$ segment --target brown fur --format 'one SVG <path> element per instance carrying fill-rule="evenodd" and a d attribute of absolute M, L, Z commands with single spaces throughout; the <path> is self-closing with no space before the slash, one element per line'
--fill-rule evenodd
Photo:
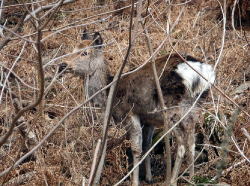
<path fill-rule="evenodd" d="M 146 120 L 154 121 L 153 123 L 157 126 L 162 126 L 163 120 L 160 116 L 162 114 L 148 114 L 153 112 L 157 108 L 158 102 L 157 94 L 151 64 L 149 63 L 139 71 L 128 76 L 120 80 L 118 85 L 116 99 L 117 105 L 114 109 L 114 115 L 117 120 L 122 120 L 128 112 L 132 110 L 133 114 L 138 114 Z M 178 64 L 184 61 L 176 54 L 170 55 L 172 56 L 166 55 L 156 60 L 156 65 L 159 76 L 163 72 L 162 76 L 160 79 L 161 87 L 163 91 L 166 106 L 178 105 L 178 104 L 186 93 L 184 86 L 179 79 L 175 79 L 169 77 L 174 73 L 173 71 Z M 167 63 L 168 57 L 169 59 Z"/>

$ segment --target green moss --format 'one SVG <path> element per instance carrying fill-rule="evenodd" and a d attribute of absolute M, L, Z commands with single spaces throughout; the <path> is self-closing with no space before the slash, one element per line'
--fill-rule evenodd
<path fill-rule="evenodd" d="M 198 176 L 194 176 L 193 178 L 193 182 L 194 182 L 196 186 L 202 186 L 206 184 L 216 184 L 216 182 L 210 178 L 208 177 Z"/>

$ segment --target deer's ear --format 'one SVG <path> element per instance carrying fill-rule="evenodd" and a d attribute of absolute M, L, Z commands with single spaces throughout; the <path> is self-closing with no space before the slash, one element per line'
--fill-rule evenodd
<path fill-rule="evenodd" d="M 90 39 L 89 34 L 88 34 L 86 29 L 84 29 L 83 32 L 81 39 L 84 40 L 89 40 Z"/>
<path fill-rule="evenodd" d="M 99 45 L 98 48 L 99 48 L 103 47 L 101 45 L 103 44 L 103 40 L 99 32 L 95 32 L 93 39 L 94 41 L 94 45 L 93 43 L 94 46 Z"/>

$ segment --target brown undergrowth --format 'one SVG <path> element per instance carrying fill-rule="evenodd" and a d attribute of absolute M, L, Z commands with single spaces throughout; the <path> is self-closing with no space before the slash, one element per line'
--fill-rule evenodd
<path fill-rule="evenodd" d="M 156 49 L 166 36 L 166 31 L 168 24 L 172 27 L 182 11 L 178 22 L 171 32 L 170 39 L 166 41 L 157 56 L 172 52 L 169 42 L 173 44 L 176 50 L 183 54 L 189 54 L 197 57 L 210 64 L 215 64 L 222 49 L 223 51 L 216 69 L 217 74 L 216 85 L 240 105 L 250 114 L 250 88 L 238 88 L 246 82 L 250 83 L 250 57 L 249 52 L 250 32 L 243 28 L 236 30 L 227 25 L 225 32 L 225 41 L 222 47 L 223 31 L 222 21 L 218 19 L 220 12 L 219 4 L 216 0 L 203 1 L 187 4 L 180 4 L 185 1 L 176 1 L 170 6 L 163 0 L 151 1 L 150 10 L 150 15 L 147 20 L 147 26 L 154 50 Z M 70 116 L 56 132 L 29 158 L 8 174 L 0 178 L 0 183 L 10 185 L 19 177 L 32 173 L 32 177 L 19 183 L 21 185 L 80 185 L 84 177 L 88 178 L 93 158 L 93 154 L 96 143 L 101 134 L 102 128 L 102 120 L 98 110 L 91 107 L 87 104 Z M 103 36 L 105 44 L 105 56 L 112 75 L 116 72 L 123 60 L 128 44 L 128 32 L 129 16 L 128 11 L 121 11 L 117 13 L 107 13 L 117 7 L 117 1 L 107 0 L 105 7 L 96 7 L 95 1 L 79 1 L 63 6 L 59 12 L 54 16 L 51 22 L 44 32 L 43 38 L 47 38 L 42 44 L 42 57 L 44 65 L 52 59 L 71 52 L 75 45 L 81 41 L 81 34 L 84 28 L 91 32 L 99 31 Z M 30 137 L 23 135 L 16 129 L 5 145 L 0 150 L 0 171 L 5 170 L 43 138 L 60 119 L 73 108 L 84 101 L 83 80 L 67 73 L 53 80 L 59 64 L 64 60 L 60 59 L 45 68 L 45 86 L 49 87 L 40 106 L 24 114 L 26 132 L 35 136 L 32 141 Z M 109 132 L 109 144 L 104 171 L 101 180 L 102 185 L 112 185 L 121 179 L 129 170 L 129 140 L 119 141 L 126 134 L 123 124 L 116 124 L 112 122 Z M 27 44 L 20 59 L 14 68 L 15 76 L 10 76 L 7 86 L 21 101 L 24 105 L 30 103 L 36 95 L 37 79 L 36 62 L 36 52 L 33 45 Z M 198 130 L 205 135 L 205 143 L 211 145 L 222 146 L 218 143 L 212 144 L 208 137 L 211 131 L 212 125 L 223 143 L 224 135 L 230 125 L 230 118 L 236 107 L 213 89 L 213 97 L 208 101 Z M 226 147 L 227 153 L 224 173 L 218 181 L 234 185 L 249 185 L 250 168 L 249 163 L 245 162 L 231 169 L 230 168 L 244 159 L 239 153 L 233 142 L 229 141 Z M 221 152 L 218 148 L 219 157 L 211 146 L 204 146 L 208 153 L 209 161 L 197 166 L 195 175 L 199 180 L 205 178 L 209 180 L 217 174 L 216 166 L 221 160 Z M 141 29 L 137 33 L 136 39 L 126 71 L 133 69 L 145 62 L 149 58 L 148 49 Z M 232 127 L 232 132 L 239 147 L 246 157 L 250 157 L 249 142 L 240 129 L 244 128 L 250 132 L 249 118 L 241 112 Z M 2 72 L 7 73 L 6 68 L 11 68 L 25 42 L 17 39 L 10 42 L 0 52 L 0 60 L 3 67 Z M 8 129 L 8 125 L 15 114 L 12 97 L 8 93 L 3 95 L 0 107 L 0 135 L 4 135 Z M 153 154 L 153 159 L 155 180 L 159 185 L 163 180 L 163 174 L 158 170 L 164 170 L 163 155 Z M 29 21 L 23 28 L 20 35 L 25 35 L 36 32 Z M 216 112 L 222 123 L 217 121 L 212 117 Z M 56 32 L 64 27 L 68 29 Z M 129 185 L 128 179 L 123 185 Z M 146 11 L 142 13 L 145 19 Z M 34 35 L 27 38 L 34 39 Z M 182 185 L 188 185 L 184 181 Z M 84 27 L 79 24 L 86 24 Z"/>

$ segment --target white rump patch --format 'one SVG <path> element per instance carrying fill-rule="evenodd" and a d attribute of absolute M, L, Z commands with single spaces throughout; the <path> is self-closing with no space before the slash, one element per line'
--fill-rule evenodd
<path fill-rule="evenodd" d="M 183 81 L 183 83 L 190 92 L 191 94 L 191 96 L 195 96 L 200 93 L 210 88 L 210 83 L 214 83 L 215 79 L 215 73 L 211 65 L 199 62 L 189 61 L 186 62 L 191 66 L 208 80 L 208 82 L 201 77 L 200 77 L 198 73 L 197 73 L 190 67 L 185 63 L 182 63 L 177 66 L 176 72 L 182 77 Z"/>

